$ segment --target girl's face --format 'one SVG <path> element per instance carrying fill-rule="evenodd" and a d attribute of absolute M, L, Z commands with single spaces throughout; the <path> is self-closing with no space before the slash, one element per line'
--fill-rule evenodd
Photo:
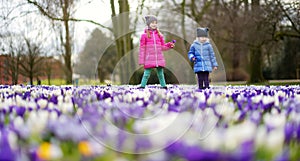
<path fill-rule="evenodd" d="M 208 39 L 207 37 L 198 37 L 198 40 L 202 43 L 206 42 Z"/>
<path fill-rule="evenodd" d="M 149 27 L 152 29 L 156 29 L 157 27 L 157 21 L 154 21 L 150 23 Z"/>

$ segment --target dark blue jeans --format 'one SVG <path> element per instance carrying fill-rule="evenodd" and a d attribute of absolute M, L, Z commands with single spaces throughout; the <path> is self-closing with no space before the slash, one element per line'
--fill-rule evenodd
<path fill-rule="evenodd" d="M 199 89 L 202 89 L 209 88 L 209 73 L 208 71 L 204 71 L 202 72 L 198 72 L 196 73 L 198 78 L 198 85 Z"/>

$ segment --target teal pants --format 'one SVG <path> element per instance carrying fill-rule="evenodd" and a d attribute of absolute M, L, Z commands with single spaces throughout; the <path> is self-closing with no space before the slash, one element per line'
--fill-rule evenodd
<path fill-rule="evenodd" d="M 160 84 L 162 87 L 166 87 L 166 84 L 163 71 L 163 68 L 159 67 L 157 67 L 156 70 L 157 70 L 157 74 Z M 145 69 L 144 72 L 141 83 L 141 87 L 145 87 L 151 74 L 152 68 L 147 68 L 149 69 Z"/>

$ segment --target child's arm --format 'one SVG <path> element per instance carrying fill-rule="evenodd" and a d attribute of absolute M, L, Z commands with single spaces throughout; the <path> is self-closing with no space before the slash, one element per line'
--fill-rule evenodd
<path fill-rule="evenodd" d="M 145 57 L 146 43 L 146 35 L 144 34 L 143 33 L 140 39 L 140 45 L 139 60 L 139 65 L 144 65 Z"/>
<path fill-rule="evenodd" d="M 196 60 L 195 57 L 195 49 L 193 45 L 192 44 L 188 53 L 188 57 L 190 61 L 194 62 Z"/>
<path fill-rule="evenodd" d="M 213 68 L 217 69 L 216 68 L 218 67 L 218 63 L 217 63 L 214 51 L 211 45 L 209 46 L 210 58 Z"/>
<path fill-rule="evenodd" d="M 170 49 L 174 47 L 174 43 L 170 42 L 166 43 L 164 42 L 164 38 L 162 34 L 160 37 L 161 47 L 162 45 L 162 50 L 165 51 Z"/>

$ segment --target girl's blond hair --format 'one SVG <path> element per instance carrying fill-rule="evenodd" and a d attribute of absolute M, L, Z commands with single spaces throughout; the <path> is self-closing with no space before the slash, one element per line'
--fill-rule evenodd
<path fill-rule="evenodd" d="M 157 32 L 158 32 L 158 36 L 161 37 L 162 35 L 158 28 L 156 28 Z M 151 36 L 148 28 L 147 31 L 147 37 L 150 38 L 151 38 Z"/>

